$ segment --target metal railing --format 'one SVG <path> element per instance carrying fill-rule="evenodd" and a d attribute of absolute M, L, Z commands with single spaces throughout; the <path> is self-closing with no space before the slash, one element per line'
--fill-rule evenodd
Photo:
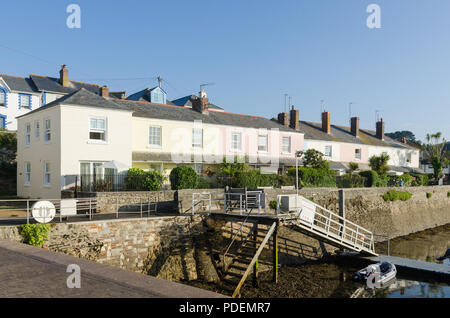
<path fill-rule="evenodd" d="M 20 199 L 0 200 L 0 224 L 13 224 L 17 223 L 24 224 L 29 224 L 34 222 L 32 211 L 33 203 L 40 201 L 50 201 L 55 207 L 55 216 L 50 223 L 69 221 L 73 222 L 82 221 L 84 217 L 90 220 L 99 219 L 116 219 L 122 216 L 131 216 L 144 218 L 145 214 L 148 218 L 151 214 L 156 214 L 158 210 L 158 202 L 153 202 L 148 198 L 137 198 L 134 203 L 123 204 L 119 205 L 119 201 L 118 197 L 111 199 L 115 202 L 109 205 L 113 206 L 113 211 L 99 213 L 98 209 L 99 203 L 95 196 L 90 198 L 62 199 Z M 77 203 L 72 210 L 70 208 L 71 213 L 66 213 L 69 209 L 60 203 L 68 200 L 73 200 Z"/>
<path fill-rule="evenodd" d="M 222 265 L 223 271 L 226 271 L 225 264 L 225 259 L 229 252 L 233 244 L 236 240 L 240 233 L 241 235 L 241 244 L 238 249 L 238 250 L 247 242 L 249 237 L 251 233 L 251 231 L 248 232 L 244 240 L 243 233 L 244 226 L 248 219 L 252 211 L 251 210 L 247 213 L 246 217 L 242 223 L 241 221 L 241 225 L 237 232 L 232 236 L 232 239 L 225 252 L 224 252 Z"/>
<path fill-rule="evenodd" d="M 264 193 L 261 191 L 246 191 L 242 193 L 236 192 L 225 192 L 224 197 L 224 213 L 232 212 L 234 210 L 239 210 L 240 215 L 242 215 L 250 210 L 250 212 L 254 209 L 258 209 L 258 214 L 262 213 L 263 206 L 265 212 L 265 201 L 263 205 L 263 201 L 265 198 Z"/>
<path fill-rule="evenodd" d="M 296 222 L 296 225 L 310 232 L 330 240 L 339 245 L 347 247 L 351 247 L 356 250 L 364 250 L 375 255 L 374 236 L 372 232 L 311 201 L 301 197 L 300 202 L 306 201 L 309 205 L 315 207 L 312 209 L 307 211 L 303 208 L 297 206 L 294 216 L 288 213 L 284 214 Z M 278 195 L 277 200 L 277 214 L 281 216 L 279 207 L 281 199 L 284 195 Z M 308 213 L 310 217 L 310 221 L 304 219 L 301 213 Z"/>

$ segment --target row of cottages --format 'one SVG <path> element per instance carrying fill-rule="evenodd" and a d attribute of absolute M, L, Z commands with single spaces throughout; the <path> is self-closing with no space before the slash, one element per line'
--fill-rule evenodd
<path fill-rule="evenodd" d="M 293 128 L 304 134 L 304 151 L 310 149 L 314 149 L 323 153 L 326 160 L 330 162 L 331 169 L 335 170 L 342 174 L 348 170 L 350 161 L 359 165 L 360 170 L 370 170 L 369 162 L 369 158 L 373 156 L 378 156 L 384 153 L 389 155 L 390 174 L 417 173 L 425 173 L 420 167 L 420 149 L 411 146 L 406 143 L 395 140 L 385 135 L 385 122 L 381 118 L 376 124 L 376 131 L 370 130 L 360 129 L 359 124 L 360 120 L 358 116 L 350 119 L 350 127 L 340 126 L 331 124 L 331 116 L 330 112 L 322 112 L 322 123 L 299 120 L 299 114 L 298 110 L 291 109 L 290 114 L 281 112 L 278 116 L 278 122 L 285 126 L 292 126 L 292 121 L 297 125 Z"/>
<path fill-rule="evenodd" d="M 131 167 L 159 170 L 167 176 L 173 168 L 179 165 L 193 165 L 198 172 L 222 162 L 224 157 L 230 162 L 235 159 L 244 160 L 251 165 L 277 173 L 279 166 L 295 166 L 295 151 L 304 149 L 304 136 L 300 131 L 262 117 L 229 113 L 215 107 L 211 107 L 205 92 L 201 92 L 200 97 L 191 96 L 192 105 L 159 104 L 143 100 L 132 100 L 103 97 L 83 88 L 18 117 L 17 195 L 21 197 L 48 198 L 59 198 L 63 188 L 73 185 L 74 176 L 89 178 L 95 178 L 99 176 L 116 176 L 126 172 Z"/>
<path fill-rule="evenodd" d="M 22 77 L 0 74 L 0 129 L 6 129 L 12 131 L 17 130 L 17 122 L 16 117 L 23 115 L 57 99 L 83 88 L 95 94 L 100 95 L 103 89 L 100 85 L 69 80 L 69 72 L 67 66 L 62 64 L 59 74 L 59 78 L 31 74 L 29 77 Z M 109 97 L 122 97 L 125 92 L 108 92 Z"/>

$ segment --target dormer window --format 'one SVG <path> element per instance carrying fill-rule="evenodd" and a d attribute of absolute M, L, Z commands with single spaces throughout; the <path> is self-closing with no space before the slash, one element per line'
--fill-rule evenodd
<path fill-rule="evenodd" d="M 166 104 L 166 94 L 160 87 L 156 87 L 150 91 L 150 102 L 154 103 L 165 104 Z"/>

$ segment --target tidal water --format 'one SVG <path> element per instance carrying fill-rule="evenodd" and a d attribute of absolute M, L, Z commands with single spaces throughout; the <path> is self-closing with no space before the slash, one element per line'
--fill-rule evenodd
<path fill-rule="evenodd" d="M 382 289 L 371 290 L 364 284 L 351 281 L 350 274 L 360 269 L 354 265 L 342 264 L 331 261 L 312 262 L 296 266 L 285 266 L 280 268 L 278 285 L 271 282 L 272 275 L 271 271 L 259 273 L 259 287 L 253 287 L 249 278 L 241 290 L 241 297 L 246 298 L 347 298 L 351 297 L 360 298 L 450 298 L 450 286 L 439 282 L 433 282 L 417 276 L 405 276 L 399 271 L 396 279 Z M 390 242 L 390 255 L 412 259 L 445 264 L 450 265 L 450 259 L 438 260 L 438 258 L 444 256 L 450 245 L 450 224 L 443 226 L 395 239 Z M 225 294 L 230 296 L 232 291 L 224 290 L 215 284 L 207 284 L 199 282 L 192 282 L 193 285 Z"/>

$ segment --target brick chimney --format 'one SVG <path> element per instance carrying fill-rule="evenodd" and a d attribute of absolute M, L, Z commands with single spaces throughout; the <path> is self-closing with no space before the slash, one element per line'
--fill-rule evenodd
<path fill-rule="evenodd" d="M 60 75 L 60 84 L 65 87 L 69 86 L 70 82 L 69 83 L 68 70 L 65 64 L 61 66 Z"/>
<path fill-rule="evenodd" d="M 290 128 L 297 130 L 299 130 L 299 110 L 295 110 L 293 105 L 292 108 L 290 111 Z"/>
<path fill-rule="evenodd" d="M 284 113 L 279 113 L 278 116 L 278 123 L 287 127 L 289 127 L 289 117 L 288 113 L 282 112 Z"/>
<path fill-rule="evenodd" d="M 325 133 L 330 134 L 331 132 L 331 123 L 330 112 L 323 112 L 322 115 L 322 129 Z"/>
<path fill-rule="evenodd" d="M 407 142 L 406 137 L 402 136 L 404 137 L 401 137 L 400 141 L 402 142 L 400 143 L 407 144 Z"/>
<path fill-rule="evenodd" d="M 355 137 L 359 137 L 359 121 L 360 121 L 359 117 L 352 117 L 351 120 L 351 132 Z"/>
<path fill-rule="evenodd" d="M 208 109 L 209 101 L 207 97 L 206 92 L 202 90 L 200 93 L 200 97 L 197 98 L 193 100 L 193 109 L 203 114 L 208 114 Z"/>
<path fill-rule="evenodd" d="M 100 88 L 100 96 L 104 98 L 109 98 L 109 89 L 106 85 Z"/>
<path fill-rule="evenodd" d="M 385 123 L 382 118 L 376 124 L 376 137 L 381 140 L 384 140 L 385 136 Z"/>

